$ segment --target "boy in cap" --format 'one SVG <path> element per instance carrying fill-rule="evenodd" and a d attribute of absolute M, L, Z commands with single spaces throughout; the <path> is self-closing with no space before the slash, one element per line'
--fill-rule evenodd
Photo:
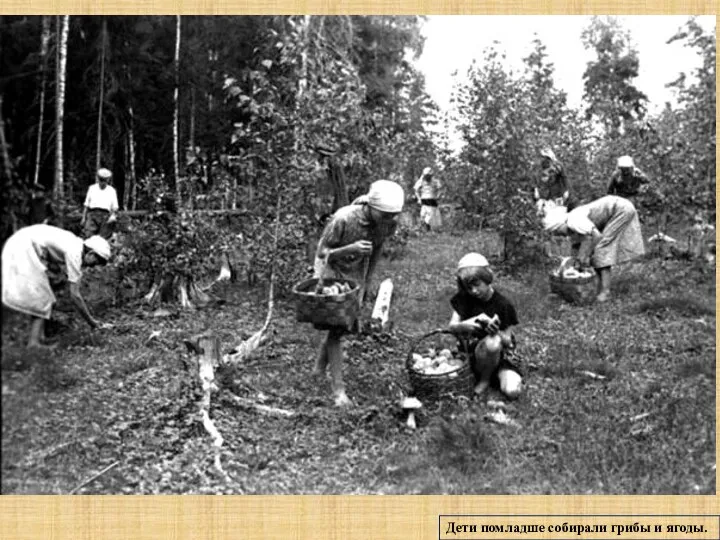
<path fill-rule="evenodd" d="M 36 224 L 20 229 L 7 240 L 2 251 L 2 301 L 5 306 L 33 317 L 28 347 L 43 347 L 41 341 L 44 337 L 45 321 L 50 319 L 56 299 L 48 274 L 48 266 L 56 264 L 64 265 L 69 285 L 70 298 L 78 311 L 92 328 L 99 328 L 102 324 L 92 317 L 80 292 L 80 283 L 82 276 L 82 267 L 89 267 L 106 264 L 111 256 L 111 249 L 107 240 L 97 235 L 83 240 L 72 233 L 60 228 L 44 224 Z"/>
<path fill-rule="evenodd" d="M 520 371 L 509 359 L 514 356 L 515 338 L 511 328 L 518 324 L 516 311 L 511 301 L 492 286 L 494 276 L 485 257 L 477 253 L 468 253 L 459 260 L 456 276 L 458 292 L 449 300 L 454 310 L 448 328 L 453 333 L 465 334 L 471 338 L 468 350 L 477 382 L 475 388 L 476 395 L 483 395 L 490 385 L 498 388 L 504 395 L 511 399 L 517 398 L 521 392 L 522 382 Z"/>
<path fill-rule="evenodd" d="M 118 209 L 118 200 L 115 188 L 108 184 L 113 175 L 107 168 L 100 168 L 97 172 L 97 182 L 89 187 L 85 199 L 81 224 L 84 228 L 83 233 L 85 238 L 98 234 L 107 239 L 111 237 Z"/>
<path fill-rule="evenodd" d="M 317 247 L 314 269 L 316 278 L 342 278 L 355 280 L 360 286 L 359 299 L 363 302 L 381 252 L 384 241 L 394 233 L 397 227 L 396 219 L 403 207 L 405 193 L 399 184 L 386 180 L 378 180 L 372 184 L 368 193 L 351 204 L 337 210 L 326 225 Z M 339 328 L 331 328 L 320 348 L 315 365 L 315 373 L 323 378 L 329 364 L 331 375 L 331 384 L 336 406 L 346 406 L 351 404 L 345 390 L 342 373 L 343 354 L 341 339 L 346 330 Z"/>

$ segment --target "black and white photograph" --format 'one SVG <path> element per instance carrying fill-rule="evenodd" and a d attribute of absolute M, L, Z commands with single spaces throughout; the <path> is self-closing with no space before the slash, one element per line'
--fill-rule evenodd
<path fill-rule="evenodd" d="M 0 160 L 2 164 L 2 426 L 0 492 L 11 495 L 716 495 L 716 16 L 678 15 L 1 15 L 0 16 Z"/>

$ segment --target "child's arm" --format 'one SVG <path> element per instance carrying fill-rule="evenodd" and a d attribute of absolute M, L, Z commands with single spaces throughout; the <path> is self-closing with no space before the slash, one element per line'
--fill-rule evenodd
<path fill-rule="evenodd" d="M 475 333 L 479 331 L 484 331 L 490 334 L 493 334 L 497 332 L 497 323 L 484 313 L 461 321 L 460 315 L 454 310 L 448 327 L 449 331 L 457 333 Z"/>
<path fill-rule="evenodd" d="M 589 267 L 592 254 L 596 246 L 602 238 L 601 234 L 594 226 L 591 233 L 583 238 L 583 240 L 578 248 L 576 255 L 577 259 L 583 267 Z"/>

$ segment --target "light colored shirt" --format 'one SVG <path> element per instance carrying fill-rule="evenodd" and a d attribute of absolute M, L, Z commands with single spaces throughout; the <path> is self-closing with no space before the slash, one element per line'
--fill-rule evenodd
<path fill-rule="evenodd" d="M 90 209 L 94 209 L 98 208 L 114 212 L 118 211 L 118 202 L 116 190 L 112 186 L 108 185 L 103 189 L 100 188 L 99 184 L 95 183 L 88 188 L 84 206 Z"/>
<path fill-rule="evenodd" d="M 433 176 L 429 181 L 424 178 L 420 178 L 414 185 L 415 196 L 421 199 L 437 199 L 440 195 L 442 187 L 438 179 Z"/>
<path fill-rule="evenodd" d="M 42 224 L 38 224 L 22 228 L 18 233 L 22 233 L 28 243 L 28 249 L 34 249 L 40 260 L 46 265 L 50 263 L 64 264 L 69 282 L 74 283 L 80 282 L 82 275 L 82 259 L 84 247 L 83 240 L 69 231 L 53 226 Z"/>
<path fill-rule="evenodd" d="M 372 274 L 381 254 L 384 241 L 395 233 L 397 226 L 395 222 L 390 223 L 379 226 L 371 223 L 367 215 L 365 204 L 352 204 L 337 210 L 326 226 L 319 241 L 314 267 L 315 277 L 332 278 L 345 278 L 357 281 L 361 288 L 360 298 L 362 298 L 369 278 Z M 329 264 L 319 256 L 322 248 L 334 249 L 354 243 L 359 240 L 366 240 L 372 242 L 373 250 L 369 257 L 357 254 L 350 254 L 335 259 Z"/>

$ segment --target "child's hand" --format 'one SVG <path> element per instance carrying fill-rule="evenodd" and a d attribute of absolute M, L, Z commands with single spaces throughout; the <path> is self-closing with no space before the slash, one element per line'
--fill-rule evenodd
<path fill-rule="evenodd" d="M 373 247 L 370 241 L 363 240 L 359 240 L 350 245 L 356 253 L 361 255 L 370 254 L 372 251 Z"/>
<path fill-rule="evenodd" d="M 472 319 L 472 322 L 488 334 L 493 335 L 497 333 L 499 329 L 499 319 L 496 314 L 492 319 L 487 314 L 483 313 Z"/>

